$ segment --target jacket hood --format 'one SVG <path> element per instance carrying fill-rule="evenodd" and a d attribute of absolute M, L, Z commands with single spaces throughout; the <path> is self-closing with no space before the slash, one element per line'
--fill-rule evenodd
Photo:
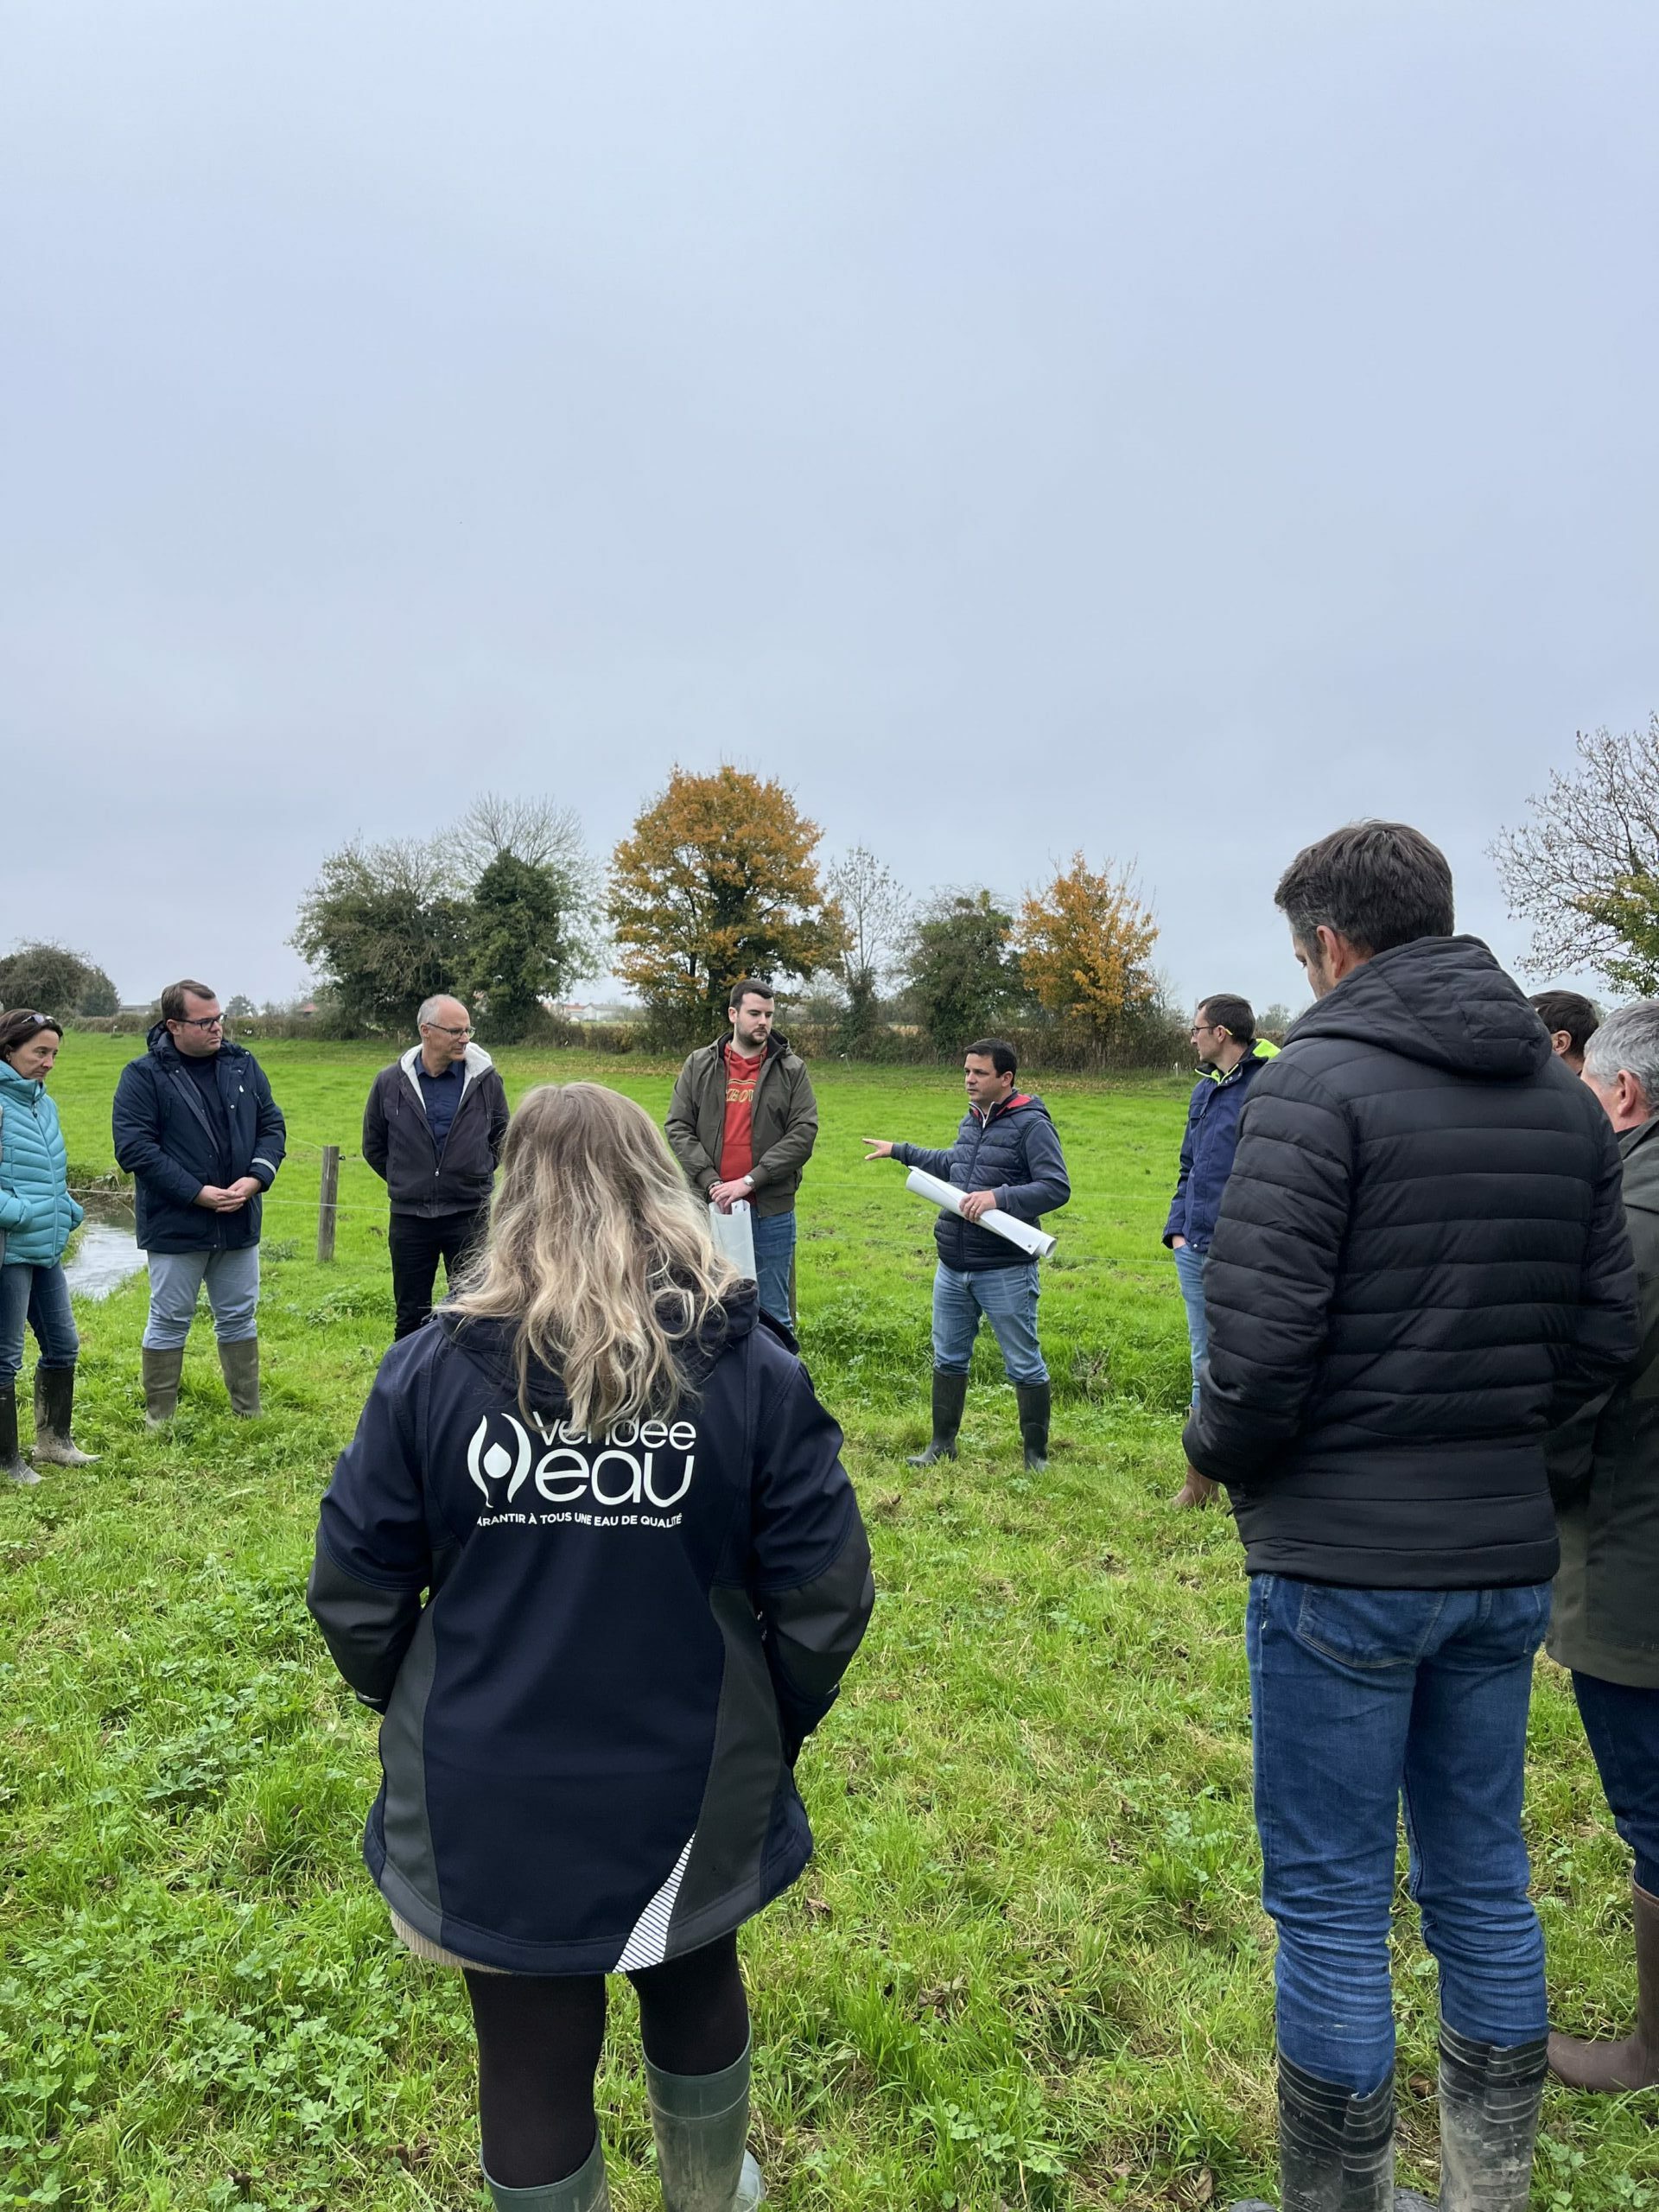
<path fill-rule="evenodd" d="M 441 1308 L 433 1319 L 450 1343 L 488 1378 L 492 1385 L 516 1395 L 518 1387 L 514 1349 L 518 1325 L 509 1318 L 466 1318 Z M 698 1382 L 725 1350 L 750 1335 L 757 1325 L 758 1300 L 755 1285 L 746 1283 L 732 1292 L 696 1343 L 689 1349 L 685 1363 L 691 1381 Z M 556 1411 L 569 1403 L 562 1376 L 533 1357 L 528 1370 L 526 1398 L 537 1410 Z"/>
<path fill-rule="evenodd" d="M 467 1084 L 480 1077 L 493 1067 L 493 1058 L 484 1048 L 468 1041 L 463 1064 Z M 422 1046 L 417 1043 L 400 1055 L 398 1065 L 411 1080 L 416 1080 L 416 1065 L 421 1057 Z"/>
<path fill-rule="evenodd" d="M 1016 1090 L 1006 1100 L 992 1109 L 992 1113 L 1000 1117 L 1033 1109 L 1045 1119 L 1052 1120 L 1042 1098 L 1035 1094 L 1024 1094 Z M 980 1109 L 970 1105 L 967 1109 L 969 1115 L 977 1115 Z M 984 1117 L 988 1121 L 992 1116 L 988 1115 Z"/>
<path fill-rule="evenodd" d="M 1522 1080 L 1537 1077 L 1552 1058 L 1551 1042 L 1541 1020 L 1483 942 L 1472 937 L 1419 938 L 1376 956 L 1357 969 L 1294 1022 L 1286 1049 L 1312 1039 L 1344 1039 L 1374 1046 L 1457 1075 L 1488 1080 Z"/>
<path fill-rule="evenodd" d="M 791 1049 L 787 1035 L 774 1030 L 769 1037 L 765 1058 L 768 1059 L 787 1054 Z M 722 1053 L 726 1046 L 733 1041 L 732 1033 L 728 1030 L 725 1034 L 715 1039 L 708 1049 L 717 1055 Z"/>
<path fill-rule="evenodd" d="M 184 1058 L 167 1027 L 165 1020 L 159 1020 L 147 1031 L 147 1049 L 149 1054 L 163 1061 L 171 1060 L 181 1062 Z M 219 1049 L 219 1056 L 247 1057 L 246 1048 L 224 1037 Z"/>

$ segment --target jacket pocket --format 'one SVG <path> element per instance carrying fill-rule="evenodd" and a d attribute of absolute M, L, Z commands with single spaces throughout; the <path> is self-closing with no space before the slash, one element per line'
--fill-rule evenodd
<path fill-rule="evenodd" d="M 1305 1584 L 1294 1613 L 1293 1633 L 1306 1647 L 1347 1667 L 1371 1670 L 1414 1667 L 1423 1659 L 1435 1637 L 1448 1593 L 1433 1591 L 1370 1591 Z"/>

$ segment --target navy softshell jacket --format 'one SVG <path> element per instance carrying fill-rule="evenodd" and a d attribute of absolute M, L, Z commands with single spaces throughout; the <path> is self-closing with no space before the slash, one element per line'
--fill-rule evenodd
<path fill-rule="evenodd" d="M 794 1880 L 811 1854 L 811 1834 L 791 1774 L 800 1742 L 830 1707 L 874 1602 L 868 1541 L 832 1421 L 789 1344 L 758 1319 L 752 1287 L 728 1302 L 722 1343 L 707 1347 L 690 1370 L 697 1389 L 673 1415 L 594 1439 L 575 1432 L 557 1378 L 532 1367 L 527 1420 L 519 1406 L 507 1327 L 442 1315 L 391 1350 L 324 1500 L 308 1603 L 343 1675 L 363 1700 L 381 1708 L 383 1786 L 368 1822 L 364 1856 L 386 1900 L 421 1933 L 467 1959 L 520 1973 L 582 1974 L 649 1967 L 727 1934 Z"/>
<path fill-rule="evenodd" d="M 112 1138 L 118 1166 L 135 1178 L 137 1244 L 147 1252 L 240 1249 L 260 1242 L 263 1198 L 257 1194 L 232 1213 L 212 1212 L 194 1204 L 198 1192 L 219 1179 L 219 1135 L 164 1021 L 148 1033 L 147 1051 L 124 1067 L 112 1104 Z M 227 1040 L 213 1058 L 216 1081 L 227 1120 L 232 1182 L 250 1175 L 269 1192 L 285 1158 L 285 1124 L 264 1071 L 247 1049 Z"/>

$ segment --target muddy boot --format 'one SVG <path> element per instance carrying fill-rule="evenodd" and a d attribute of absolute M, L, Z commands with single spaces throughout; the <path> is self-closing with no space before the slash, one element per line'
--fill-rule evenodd
<path fill-rule="evenodd" d="M 35 1375 L 34 1395 L 35 1439 L 32 1455 L 36 1462 L 72 1467 L 93 1463 L 99 1456 L 77 1449 L 72 1436 L 75 1376 L 74 1367 L 48 1369 L 37 1365 Z"/>
<path fill-rule="evenodd" d="M 1392 2075 L 1366 2097 L 1354 2097 L 1344 2087 L 1322 2081 L 1281 2056 L 1279 2062 L 1279 2125 L 1281 2162 L 1281 2212 L 1392 2212 L 1395 2199 L 1393 2185 L 1395 2094 Z M 1260 2199 L 1236 2203 L 1230 2212 L 1273 2212 Z"/>
<path fill-rule="evenodd" d="M 1463 2037 L 1442 2022 L 1440 2033 L 1440 2103 L 1441 2129 L 1441 2205 L 1445 2212 L 1526 2212 L 1546 2068 L 1546 2038 L 1516 2046 L 1498 2046 Z"/>
<path fill-rule="evenodd" d="M 23 1486 L 36 1484 L 41 1479 L 37 1472 L 22 1459 L 19 1448 L 15 1381 L 0 1384 L 0 1470 L 12 1483 Z"/>
<path fill-rule="evenodd" d="M 1220 1484 L 1204 1475 L 1188 1463 L 1184 1483 L 1171 1502 L 1176 1509 L 1201 1509 L 1209 1505 L 1216 1496 Z"/>
<path fill-rule="evenodd" d="M 922 1452 L 909 1457 L 908 1465 L 925 1467 L 942 1459 L 957 1459 L 957 1441 L 965 1405 L 968 1381 L 966 1375 L 934 1370 L 932 1379 L 932 1432 L 931 1442 Z"/>
<path fill-rule="evenodd" d="M 1052 1395 L 1050 1382 L 1046 1381 L 1040 1383 L 1015 1385 L 1025 1467 L 1033 1472 L 1045 1471 L 1047 1463 Z"/>
<path fill-rule="evenodd" d="M 219 1344 L 219 1358 L 229 1395 L 232 1412 L 238 1418 L 257 1418 L 261 1413 L 259 1382 L 259 1348 L 257 1338 Z"/>
<path fill-rule="evenodd" d="M 610 2212 L 611 2200 L 607 2182 L 602 2141 L 597 2139 L 588 2161 L 575 2173 L 552 2183 L 521 2188 L 506 2187 L 493 2181 L 486 2170 L 484 2177 L 496 2212 Z"/>
<path fill-rule="evenodd" d="M 1632 1882 L 1637 2002 L 1636 2031 L 1624 2040 L 1587 2040 L 1553 2032 L 1548 2038 L 1548 2056 L 1549 2070 L 1570 2088 L 1594 2092 L 1630 2091 L 1659 2086 L 1659 1899 Z"/>
<path fill-rule="evenodd" d="M 746 2148 L 749 2116 L 750 2050 L 747 2047 L 740 2059 L 719 2073 L 704 2075 L 672 2075 L 645 2062 L 648 2095 L 658 2153 L 659 2183 L 664 2212 L 751 2212 L 766 2196 L 760 2171 Z"/>
<path fill-rule="evenodd" d="M 156 1430 L 170 1423 L 176 1413 L 184 1356 L 184 1347 L 155 1349 L 141 1347 L 142 1372 L 146 1408 L 145 1423 L 147 1429 Z"/>

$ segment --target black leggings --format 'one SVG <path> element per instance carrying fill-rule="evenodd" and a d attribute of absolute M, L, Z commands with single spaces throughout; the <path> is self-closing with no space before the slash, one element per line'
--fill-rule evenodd
<path fill-rule="evenodd" d="M 592 2090 L 603 2044 L 607 1999 L 604 1976 L 533 1976 L 467 1972 L 477 2037 L 483 2161 L 487 2175 L 504 2188 L 535 2188 L 563 2178 L 581 2168 L 592 2150 L 597 2131 Z M 688 1955 L 629 1975 L 639 1998 L 643 2048 L 654 2066 L 677 2075 L 719 2073 L 741 2057 L 748 2040 L 747 2009 L 734 1933 Z"/>

